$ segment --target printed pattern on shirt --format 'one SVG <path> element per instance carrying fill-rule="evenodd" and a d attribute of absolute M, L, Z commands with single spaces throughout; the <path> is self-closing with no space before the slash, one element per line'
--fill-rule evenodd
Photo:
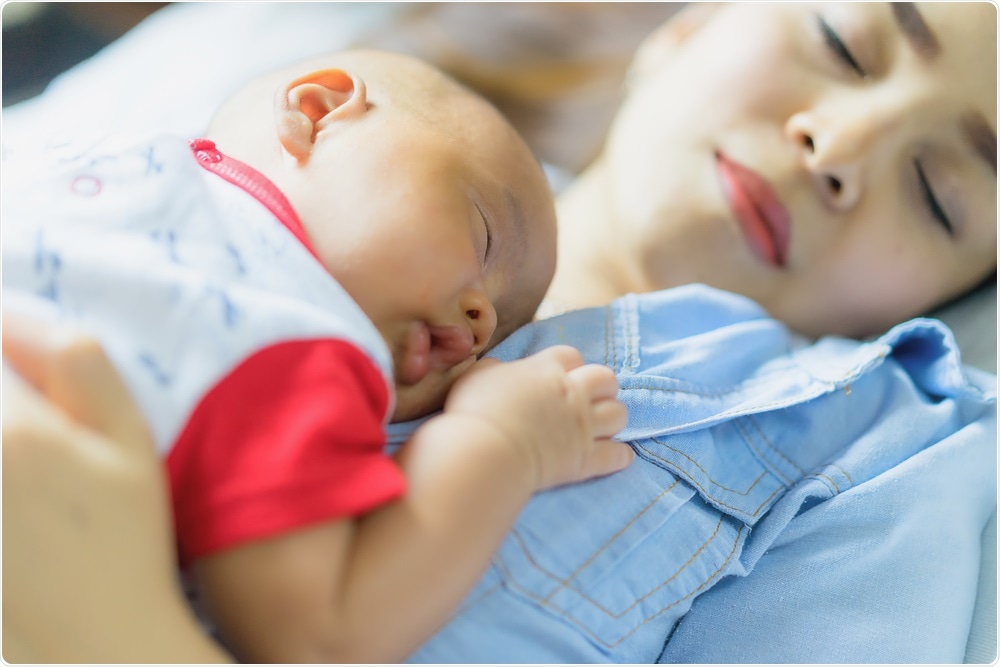
<path fill-rule="evenodd" d="M 6 306 L 93 334 L 100 341 L 146 417 L 158 450 L 166 457 L 195 414 L 202 420 L 204 397 L 229 396 L 218 406 L 240 417 L 272 413 L 275 424 L 296 426 L 289 396 L 256 396 L 254 404 L 234 379 L 250 373 L 261 387 L 277 390 L 276 377 L 295 366 L 314 362 L 316 350 L 326 350 L 327 357 L 301 392 L 355 408 L 354 421 L 333 424 L 356 432 L 369 446 L 364 457 L 349 448 L 353 432 L 345 436 L 348 448 L 321 453 L 307 447 L 303 461 L 313 461 L 309 474 L 326 473 L 333 482 L 344 477 L 350 468 L 373 478 L 372 493 L 359 493 L 357 502 L 303 491 L 312 501 L 294 507 L 269 494 L 272 510 L 247 501 L 254 484 L 263 489 L 268 480 L 242 481 L 241 501 L 254 508 L 240 528 L 216 521 L 214 529 L 242 541 L 321 519 L 320 500 L 328 518 L 352 513 L 402 489 L 402 478 L 375 444 L 391 410 L 391 360 L 382 337 L 306 246 L 250 194 L 201 168 L 186 141 L 164 137 L 118 149 L 109 148 L 57 154 L 47 170 L 36 170 L 32 179 L 21 173 L 17 186 L 4 182 L 3 292 Z M 207 534 L 208 515 L 185 522 L 194 554 L 221 547 L 225 540 Z M 198 477 L 206 484 L 232 485 L 227 466 L 215 465 L 220 479 L 209 480 L 201 470 L 182 474 L 175 459 L 170 471 L 183 477 Z M 218 510 L 211 497 L 176 498 L 179 507 Z M 231 457 L 237 442 L 199 442 Z M 294 466 L 282 473 L 281 486 L 292 496 Z M 307 443 L 324 431 L 317 423 L 305 430 Z M 299 350 L 275 365 L 274 350 Z M 262 520 L 263 513 L 285 511 L 287 518 Z M 225 424 L 225 414 L 198 424 Z M 314 476 L 301 480 L 305 488 L 319 486 Z M 361 406 L 357 395 L 364 391 L 371 401 Z M 250 429 L 225 431 L 243 437 Z M 264 448 L 262 438 L 247 452 Z"/>

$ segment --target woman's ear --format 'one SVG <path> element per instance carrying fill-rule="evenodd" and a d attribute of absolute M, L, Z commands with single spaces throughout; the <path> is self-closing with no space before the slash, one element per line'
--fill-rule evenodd
<path fill-rule="evenodd" d="M 324 69 L 311 72 L 281 87 L 276 96 L 275 113 L 276 131 L 282 147 L 299 162 L 305 162 L 311 153 L 318 134 L 324 129 L 337 121 L 361 117 L 368 109 L 365 84 L 360 78 L 354 77 L 339 69 Z"/>
<path fill-rule="evenodd" d="M 706 3 L 694 2 L 688 4 L 681 10 L 643 40 L 636 53 L 629 71 L 629 80 L 640 80 L 649 73 L 656 70 L 672 57 L 684 42 L 701 28 L 722 3 L 710 2 Z"/>

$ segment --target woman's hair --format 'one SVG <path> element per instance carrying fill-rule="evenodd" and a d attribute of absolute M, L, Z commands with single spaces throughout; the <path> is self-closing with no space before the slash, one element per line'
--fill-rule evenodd
<path fill-rule="evenodd" d="M 969 289 L 944 302 L 939 304 L 933 308 L 933 312 L 938 312 L 972 295 L 977 294 L 991 285 L 995 287 L 997 280 L 997 271 L 994 267 L 993 271 L 988 274 L 979 282 Z"/>

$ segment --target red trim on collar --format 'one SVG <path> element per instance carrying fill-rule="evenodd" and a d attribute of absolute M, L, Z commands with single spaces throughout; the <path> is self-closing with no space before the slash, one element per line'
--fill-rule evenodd
<path fill-rule="evenodd" d="M 289 230 L 318 261 L 320 259 L 293 207 L 276 185 L 255 169 L 244 163 L 221 153 L 213 142 L 207 139 L 196 139 L 188 142 L 199 165 L 245 191 L 255 198 Z"/>

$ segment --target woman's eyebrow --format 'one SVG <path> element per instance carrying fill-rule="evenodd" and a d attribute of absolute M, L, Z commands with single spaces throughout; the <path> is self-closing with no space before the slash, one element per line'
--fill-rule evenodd
<path fill-rule="evenodd" d="M 910 2 L 889 2 L 892 13 L 898 27 L 918 56 L 927 61 L 933 60 L 940 53 L 940 44 L 914 3 Z"/>
<path fill-rule="evenodd" d="M 965 138 L 970 143 L 974 150 L 991 168 L 995 175 L 997 170 L 997 138 L 996 133 L 981 114 L 974 112 L 964 117 L 961 122 L 962 131 Z"/>
<path fill-rule="evenodd" d="M 931 61 L 939 55 L 941 49 L 940 44 L 914 3 L 908 2 L 889 2 L 892 14 L 898 27 L 919 57 L 926 61 Z M 997 140 L 996 133 L 980 113 L 973 112 L 962 118 L 961 125 L 963 135 L 975 153 L 987 163 L 995 174 L 997 169 Z"/>

